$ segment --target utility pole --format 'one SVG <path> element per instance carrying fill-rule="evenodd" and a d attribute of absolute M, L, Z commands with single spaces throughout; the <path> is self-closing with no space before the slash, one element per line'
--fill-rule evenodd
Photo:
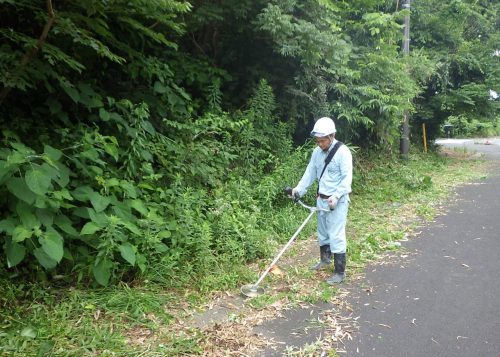
<path fill-rule="evenodd" d="M 403 117 L 401 132 L 400 145 L 400 154 L 403 159 L 408 159 L 409 149 L 409 137 L 410 133 L 409 120 L 409 114 L 407 110 L 405 110 Z M 410 6 L 411 0 L 404 0 L 404 3 L 402 5 L 403 9 L 408 10 L 408 12 L 405 16 L 404 21 L 403 48 L 403 53 L 405 57 L 409 55 L 410 31 Z"/>

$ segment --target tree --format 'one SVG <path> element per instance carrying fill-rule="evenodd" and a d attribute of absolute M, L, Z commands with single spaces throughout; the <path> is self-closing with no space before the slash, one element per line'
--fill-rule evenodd
<path fill-rule="evenodd" d="M 455 1 L 437 4 L 430 1 L 419 1 L 415 3 L 414 40 L 412 44 L 415 48 L 421 48 L 435 64 L 435 70 L 426 84 L 426 90 L 418 102 L 417 123 L 424 119 L 432 124 L 431 137 L 435 137 L 440 134 L 440 124 L 455 118 L 461 118 L 469 123 L 482 122 L 486 125 L 497 119 L 499 106 L 498 101 L 490 100 L 488 90 L 497 88 L 500 82 L 498 66 L 498 57 L 493 56 L 498 42 L 499 5 L 494 2 L 484 1 L 477 2 L 465 1 Z"/>

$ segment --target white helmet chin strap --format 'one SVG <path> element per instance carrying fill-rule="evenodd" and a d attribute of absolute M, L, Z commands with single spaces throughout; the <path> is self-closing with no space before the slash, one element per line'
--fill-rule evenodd
<path fill-rule="evenodd" d="M 323 151 L 327 152 L 331 146 L 333 142 L 334 138 L 334 134 L 330 134 L 326 136 L 330 139 L 330 143 L 329 144 Z"/>

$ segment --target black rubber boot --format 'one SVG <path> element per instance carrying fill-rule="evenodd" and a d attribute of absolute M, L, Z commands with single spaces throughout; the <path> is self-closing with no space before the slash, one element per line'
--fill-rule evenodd
<path fill-rule="evenodd" d="M 332 254 L 329 245 L 322 245 L 324 246 L 320 246 L 320 262 L 314 266 L 310 267 L 310 270 L 320 270 L 330 265 L 331 263 L 331 256 Z"/>
<path fill-rule="evenodd" d="M 346 258 L 346 254 L 344 253 L 334 253 L 334 268 L 335 266 L 334 274 L 329 278 L 325 281 L 330 285 L 337 284 L 342 282 L 344 280 L 345 276 Z"/>

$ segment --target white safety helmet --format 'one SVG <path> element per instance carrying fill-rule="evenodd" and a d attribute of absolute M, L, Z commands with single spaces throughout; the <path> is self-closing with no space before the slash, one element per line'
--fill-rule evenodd
<path fill-rule="evenodd" d="M 311 132 L 311 136 L 319 137 L 323 137 L 336 133 L 336 128 L 334 123 L 332 119 L 328 117 L 323 117 L 319 119 L 318 119 L 315 124 L 312 131 Z"/>

